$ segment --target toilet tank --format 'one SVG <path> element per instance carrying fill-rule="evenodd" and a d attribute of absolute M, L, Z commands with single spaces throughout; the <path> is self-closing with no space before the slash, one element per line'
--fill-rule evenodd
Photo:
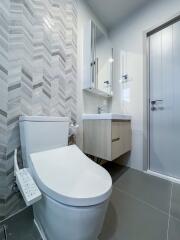
<path fill-rule="evenodd" d="M 64 117 L 60 117 L 38 116 L 21 116 L 19 119 L 20 133 L 21 147 L 22 151 L 22 155 L 24 167 L 29 167 L 28 161 L 29 157 L 30 154 L 33 153 L 48 150 L 55 148 L 62 147 L 68 145 L 69 118 Z"/>

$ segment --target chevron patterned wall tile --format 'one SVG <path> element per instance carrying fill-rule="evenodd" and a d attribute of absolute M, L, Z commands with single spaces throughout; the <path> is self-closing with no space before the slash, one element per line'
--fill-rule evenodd
<path fill-rule="evenodd" d="M 14 149 L 20 147 L 20 143 L 18 119 L 20 115 L 24 114 L 29 115 L 44 115 L 69 116 L 74 121 L 76 121 L 76 94 L 77 72 L 77 4 L 76 0 L 1 0 L 0 4 L 0 104 L 0 205 L 1 217 L 6 215 L 18 208 L 18 204 L 21 203 L 20 196 L 12 192 L 13 178 L 13 155 Z"/>

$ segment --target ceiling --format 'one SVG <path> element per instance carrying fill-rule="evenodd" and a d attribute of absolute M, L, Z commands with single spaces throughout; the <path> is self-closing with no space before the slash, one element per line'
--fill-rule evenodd
<path fill-rule="evenodd" d="M 117 24 L 123 20 L 137 10 L 142 7 L 149 2 L 153 1 L 155 0 L 84 0 L 92 10 L 94 13 L 99 19 L 104 26 L 109 30 L 115 26 Z"/>

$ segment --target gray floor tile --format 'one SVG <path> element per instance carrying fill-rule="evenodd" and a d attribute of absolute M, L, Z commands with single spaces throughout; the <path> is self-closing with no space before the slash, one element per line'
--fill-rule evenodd
<path fill-rule="evenodd" d="M 121 166 L 113 162 L 106 162 L 103 166 L 110 174 L 112 178 L 113 182 L 113 183 L 117 181 L 126 171 L 128 171 L 129 168 L 124 166 Z"/>
<path fill-rule="evenodd" d="M 180 221 L 176 219 L 172 218 L 171 217 L 170 222 L 169 229 L 168 240 L 180 240 Z"/>
<path fill-rule="evenodd" d="M 24 210 L 21 212 L 6 220 L 2 223 L 3 225 L 7 226 L 7 230 L 8 240 L 41 240 L 40 236 L 35 225 L 34 226 L 33 217 L 33 213 L 31 208 L 26 208 L 28 209 Z"/>
<path fill-rule="evenodd" d="M 176 218 L 180 220 L 180 185 L 178 184 L 173 184 L 172 198 L 171 203 L 171 215 Z M 179 238 L 180 240 L 180 237 Z"/>
<path fill-rule="evenodd" d="M 137 198 L 148 203 L 156 208 L 157 208 L 167 213 L 169 212 L 170 200 L 171 190 L 172 184 L 168 181 L 152 176 L 136 170 L 130 169 L 124 173 L 115 183 L 114 185 L 123 191 L 127 192 L 133 195 Z"/>
<path fill-rule="evenodd" d="M 165 240 L 167 235 L 168 216 L 165 214 L 152 208 L 147 205 L 136 200 L 127 194 L 123 193 L 114 188 L 110 203 L 107 213 L 102 233 L 100 236 L 100 240 Z"/>

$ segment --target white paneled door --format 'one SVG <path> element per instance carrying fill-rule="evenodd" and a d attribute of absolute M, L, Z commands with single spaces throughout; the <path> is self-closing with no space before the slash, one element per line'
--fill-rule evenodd
<path fill-rule="evenodd" d="M 180 21 L 179 21 L 153 34 L 149 37 L 150 47 L 150 113 L 150 161 L 149 166 L 150 170 L 158 173 L 180 179 Z"/>

